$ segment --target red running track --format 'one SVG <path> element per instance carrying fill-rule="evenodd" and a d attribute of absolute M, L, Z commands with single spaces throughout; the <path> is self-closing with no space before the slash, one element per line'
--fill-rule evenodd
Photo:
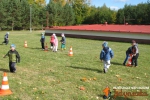
<path fill-rule="evenodd" d="M 150 25 L 107 25 L 98 24 L 94 25 L 87 25 L 73 26 L 63 26 L 59 27 L 57 26 L 56 28 L 56 26 L 49 29 L 54 29 L 55 31 L 55 29 L 59 30 L 57 29 L 64 30 L 85 30 L 98 31 L 117 32 L 121 32 L 136 33 L 141 33 L 150 34 Z"/>

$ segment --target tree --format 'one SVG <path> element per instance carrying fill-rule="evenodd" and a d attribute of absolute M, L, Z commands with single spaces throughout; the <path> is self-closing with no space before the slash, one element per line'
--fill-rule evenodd
<path fill-rule="evenodd" d="M 72 25 L 74 22 L 74 15 L 72 7 L 67 3 L 66 3 L 63 9 L 64 9 L 62 14 L 63 22 L 64 25 Z"/>

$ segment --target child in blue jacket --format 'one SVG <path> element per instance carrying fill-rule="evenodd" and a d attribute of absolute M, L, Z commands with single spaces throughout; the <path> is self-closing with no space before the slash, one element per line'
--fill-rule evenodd
<path fill-rule="evenodd" d="M 41 39 L 40 40 L 43 51 L 45 48 L 44 44 L 45 42 L 45 37 L 44 33 L 41 33 Z"/>
<path fill-rule="evenodd" d="M 103 61 L 104 67 L 103 71 L 104 71 L 105 74 L 108 70 L 111 64 L 110 65 L 110 60 L 113 58 L 114 54 L 111 48 L 109 47 L 108 46 L 108 42 L 104 41 L 102 44 L 103 49 L 102 50 L 100 54 L 100 60 Z"/>
<path fill-rule="evenodd" d="M 2 44 L 5 43 L 7 45 L 9 42 L 9 32 L 7 32 L 4 37 L 4 42 L 2 42 Z"/>

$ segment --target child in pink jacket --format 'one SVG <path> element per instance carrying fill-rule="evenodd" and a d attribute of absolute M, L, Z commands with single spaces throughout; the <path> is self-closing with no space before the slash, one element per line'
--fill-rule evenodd
<path fill-rule="evenodd" d="M 58 40 L 56 34 L 54 34 L 54 41 L 53 52 L 57 52 L 58 46 Z"/>
<path fill-rule="evenodd" d="M 54 41 L 55 38 L 53 33 L 50 38 L 50 45 L 51 43 L 50 49 L 52 49 L 53 51 Z"/>

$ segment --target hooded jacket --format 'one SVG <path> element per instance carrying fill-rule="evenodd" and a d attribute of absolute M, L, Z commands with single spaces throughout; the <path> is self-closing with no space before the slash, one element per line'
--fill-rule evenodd
<path fill-rule="evenodd" d="M 107 47 L 104 47 L 100 54 L 100 60 L 108 61 L 109 60 L 112 58 L 113 58 L 114 54 L 111 48 Z"/>

